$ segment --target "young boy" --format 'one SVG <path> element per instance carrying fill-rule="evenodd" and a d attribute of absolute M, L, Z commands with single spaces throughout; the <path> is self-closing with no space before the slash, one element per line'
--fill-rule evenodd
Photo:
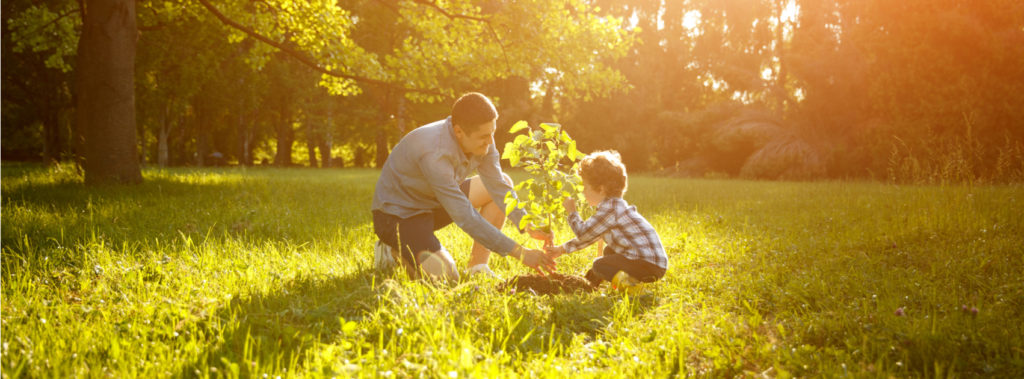
<path fill-rule="evenodd" d="M 593 267 L 586 273 L 586 277 L 595 287 L 605 281 L 610 281 L 614 287 L 633 293 L 639 289 L 641 282 L 653 282 L 663 277 L 669 264 L 657 232 L 636 210 L 635 206 L 628 205 L 622 198 L 627 188 L 627 172 L 617 151 L 598 151 L 587 156 L 581 161 L 579 172 L 584 184 L 583 194 L 590 205 L 596 208 L 596 213 L 586 221 L 581 220 L 573 199 L 566 199 L 564 205 L 568 215 L 568 223 L 577 237 L 562 245 L 547 248 L 548 255 L 553 259 L 564 254 L 580 250 L 590 245 L 603 236 L 607 244 L 602 256 L 593 261 Z"/>

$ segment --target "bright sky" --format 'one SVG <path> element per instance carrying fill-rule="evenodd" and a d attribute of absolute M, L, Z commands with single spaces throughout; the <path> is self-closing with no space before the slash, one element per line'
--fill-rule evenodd
<path fill-rule="evenodd" d="M 799 14 L 799 6 L 797 5 L 795 0 L 788 1 L 786 6 L 783 10 L 781 17 L 784 22 L 794 22 Z M 684 14 L 683 24 L 684 28 L 691 30 L 697 27 L 700 23 L 701 13 L 699 10 L 691 10 Z M 659 28 L 663 28 L 663 22 L 659 20 Z"/>

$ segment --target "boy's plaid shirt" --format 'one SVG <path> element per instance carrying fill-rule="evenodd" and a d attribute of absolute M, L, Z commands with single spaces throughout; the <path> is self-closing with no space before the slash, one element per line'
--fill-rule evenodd
<path fill-rule="evenodd" d="M 652 226 L 636 210 L 635 206 L 630 206 L 621 197 L 608 197 L 599 204 L 594 215 L 584 222 L 576 211 L 568 216 L 568 223 L 577 237 L 565 243 L 566 253 L 577 251 L 590 245 L 603 236 L 609 247 L 617 253 L 631 259 L 640 259 L 667 269 L 668 260 L 658 235 Z"/>

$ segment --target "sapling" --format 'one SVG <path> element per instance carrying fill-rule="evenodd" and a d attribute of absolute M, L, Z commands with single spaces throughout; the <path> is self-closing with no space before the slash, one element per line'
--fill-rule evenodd
<path fill-rule="evenodd" d="M 554 237 L 552 227 L 556 220 L 564 222 L 567 215 L 561 200 L 570 197 L 578 200 L 582 189 L 582 180 L 576 172 L 577 163 L 584 155 L 576 148 L 576 143 L 559 124 L 541 123 L 538 128 L 531 128 L 526 121 L 518 121 L 508 132 L 516 137 L 505 145 L 502 158 L 509 160 L 511 166 L 521 168 L 529 175 L 528 179 L 518 183 L 514 189 L 521 195 L 517 200 L 510 192 L 506 197 L 506 215 L 516 208 L 523 208 L 526 213 L 518 225 L 521 230 L 531 226 Z M 551 239 L 544 242 L 550 246 Z M 515 134 L 526 131 L 522 134 Z"/>

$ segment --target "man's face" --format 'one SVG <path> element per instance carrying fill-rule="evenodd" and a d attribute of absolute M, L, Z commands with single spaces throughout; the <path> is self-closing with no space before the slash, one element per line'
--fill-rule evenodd
<path fill-rule="evenodd" d="M 476 126 L 471 133 L 467 133 L 461 126 L 457 125 L 454 128 L 456 138 L 463 152 L 468 155 L 479 156 L 485 155 L 490 147 L 493 143 L 493 136 L 496 129 L 496 121 L 492 120 Z"/>

